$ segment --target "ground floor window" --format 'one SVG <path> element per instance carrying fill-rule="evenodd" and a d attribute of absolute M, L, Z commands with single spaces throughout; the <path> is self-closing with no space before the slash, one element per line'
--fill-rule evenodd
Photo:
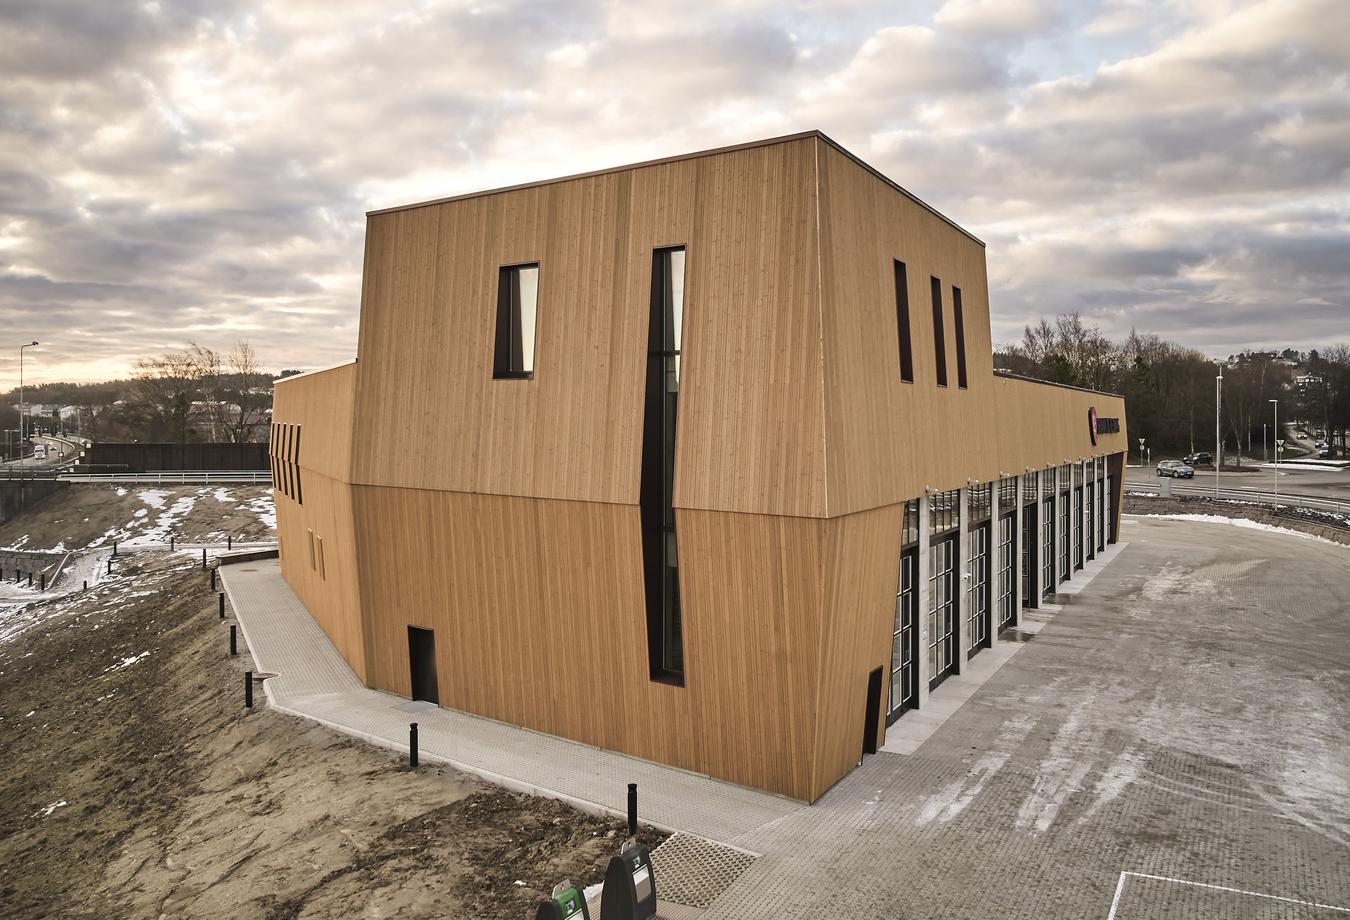
<path fill-rule="evenodd" d="M 891 724 L 905 711 L 917 705 L 917 575 L 918 557 L 917 548 L 911 547 L 901 553 L 894 623 L 889 703 L 887 724 Z"/>
<path fill-rule="evenodd" d="M 1054 577 L 1055 537 L 1055 510 L 1053 497 L 1047 497 L 1042 500 L 1041 510 L 1042 536 L 1041 566 L 1042 570 L 1041 588 L 1043 597 L 1053 594 L 1055 584 Z"/>
<path fill-rule="evenodd" d="M 1095 481 L 1089 481 L 1086 486 L 1085 500 L 1086 504 L 1087 538 L 1087 559 L 1095 558 L 1097 542 L 1097 521 L 1099 514 L 1094 497 L 1096 486 Z"/>
<path fill-rule="evenodd" d="M 1071 575 L 1070 564 L 1071 525 L 1070 520 L 1070 496 L 1068 492 L 1062 492 L 1059 497 L 1059 511 L 1060 515 L 1058 533 L 1059 541 L 1059 572 L 1061 581 L 1068 581 Z"/>
<path fill-rule="evenodd" d="M 932 544 L 929 555 L 928 666 L 930 690 L 935 688 L 949 675 L 956 672 L 959 666 L 959 634 L 956 609 L 957 537 L 951 536 Z"/>
<path fill-rule="evenodd" d="M 966 615 L 967 634 L 969 638 L 968 657 L 972 657 L 990 644 L 990 526 L 987 522 L 977 526 L 967 534 L 967 575 L 968 585 Z"/>
<path fill-rule="evenodd" d="M 1035 571 L 1035 548 L 1037 544 L 1036 505 L 1034 501 L 1023 506 L 1023 519 L 1021 549 L 1022 562 L 1021 575 L 1022 604 L 1026 607 L 1036 607 L 1037 601 Z"/>
<path fill-rule="evenodd" d="M 1080 486 L 1075 488 L 1074 493 L 1073 522 L 1073 549 L 1075 568 L 1080 569 L 1084 567 L 1084 527 L 1083 523 L 1084 505 L 1083 488 Z"/>
<path fill-rule="evenodd" d="M 1016 513 L 1009 513 L 1002 516 L 999 521 L 999 564 L 996 587 L 997 595 L 998 629 L 1002 630 L 1015 625 L 1016 615 L 1015 571 L 1014 560 L 1017 552 L 1016 541 Z"/>

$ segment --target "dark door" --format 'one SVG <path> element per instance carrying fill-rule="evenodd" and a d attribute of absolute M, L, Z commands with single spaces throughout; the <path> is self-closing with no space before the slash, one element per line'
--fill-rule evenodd
<path fill-rule="evenodd" d="M 878 667 L 871 672 L 868 679 L 867 697 L 865 711 L 865 720 L 862 750 L 863 755 L 877 753 L 877 739 L 881 710 L 881 701 L 884 667 Z"/>
<path fill-rule="evenodd" d="M 917 549 L 908 549 L 901 554 L 892 650 L 891 681 L 887 725 L 892 724 L 904 712 L 916 705 L 918 688 L 917 679 Z"/>
<path fill-rule="evenodd" d="M 409 657 L 411 696 L 413 700 L 421 700 L 439 704 L 434 641 L 434 630 L 408 626 L 409 644 Z"/>

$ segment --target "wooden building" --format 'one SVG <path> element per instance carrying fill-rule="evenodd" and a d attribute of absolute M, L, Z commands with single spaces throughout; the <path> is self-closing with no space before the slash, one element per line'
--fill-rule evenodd
<path fill-rule="evenodd" d="M 367 685 L 808 801 L 816 799 L 883 739 L 888 724 L 926 703 L 927 695 L 1115 537 L 1127 440 L 1120 397 L 1015 378 L 993 370 L 984 244 L 817 132 L 371 213 L 368 220 L 357 361 L 277 383 L 272 445 L 283 575 Z"/>

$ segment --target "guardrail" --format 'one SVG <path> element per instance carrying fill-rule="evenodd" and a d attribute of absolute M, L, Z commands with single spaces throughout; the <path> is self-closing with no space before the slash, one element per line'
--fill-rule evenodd
<path fill-rule="evenodd" d="M 1292 506 L 1350 514 L 1350 499 L 1341 499 L 1280 492 L 1240 489 L 1229 489 L 1220 487 L 1217 497 L 1221 500 L 1242 501 L 1263 505 Z M 1179 496 L 1215 497 L 1215 491 L 1212 486 L 1184 484 L 1174 480 L 1172 484 L 1172 493 Z M 1142 483 L 1127 482 L 1125 490 L 1156 495 L 1160 490 L 1154 482 Z"/>
<path fill-rule="evenodd" d="M 60 481 L 75 482 L 121 484 L 166 484 L 205 485 L 217 483 L 238 483 L 271 484 L 271 473 L 267 470 L 247 470 L 243 471 L 163 471 L 136 473 L 59 473 L 52 476 Z"/>

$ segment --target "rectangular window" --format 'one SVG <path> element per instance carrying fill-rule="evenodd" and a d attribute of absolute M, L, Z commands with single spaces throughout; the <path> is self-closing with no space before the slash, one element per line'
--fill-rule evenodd
<path fill-rule="evenodd" d="M 494 361 L 494 379 L 527 379 L 533 376 L 534 362 L 537 300 L 539 271 L 537 262 L 523 265 L 501 267 L 499 274 Z"/>
<path fill-rule="evenodd" d="M 940 279 L 931 276 L 931 292 L 935 359 L 937 384 L 941 387 L 947 387 L 947 368 L 945 346 L 945 335 L 941 287 Z"/>
<path fill-rule="evenodd" d="M 324 548 L 322 538 L 316 538 L 317 560 L 317 567 L 320 578 L 326 580 L 326 571 L 324 555 Z"/>
<path fill-rule="evenodd" d="M 902 261 L 895 260 L 894 265 L 896 296 L 896 313 L 897 319 L 900 375 L 902 382 L 914 382 L 911 336 L 911 330 L 906 266 Z"/>
<path fill-rule="evenodd" d="M 959 388 L 964 389 L 968 388 L 965 342 L 962 299 L 961 290 L 953 286 L 954 333 L 956 342 L 957 374 Z"/>
<path fill-rule="evenodd" d="M 639 500 L 643 541 L 650 675 L 652 679 L 683 685 L 684 676 L 677 547 L 673 501 L 677 413 L 680 384 L 685 252 L 682 247 L 656 250 L 653 254 L 652 281 Z"/>
<path fill-rule="evenodd" d="M 309 562 L 312 570 L 317 570 L 315 551 L 315 536 L 313 530 L 307 530 L 308 536 Z"/>

